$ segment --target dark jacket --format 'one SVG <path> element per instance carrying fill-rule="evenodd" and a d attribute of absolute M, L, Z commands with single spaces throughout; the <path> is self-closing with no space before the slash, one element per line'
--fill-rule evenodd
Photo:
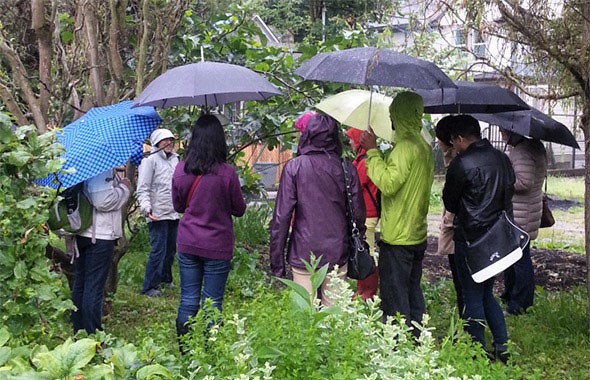
<path fill-rule="evenodd" d="M 506 210 L 509 216 L 512 217 L 512 198 L 515 180 L 515 176 L 509 159 L 506 155 L 493 147 L 486 138 L 473 143 L 462 153 L 457 155 L 448 168 L 445 185 L 443 191 L 443 201 L 446 209 L 450 212 L 455 213 L 455 240 L 473 240 L 482 235 L 498 218 L 502 210 Z"/>
<path fill-rule="evenodd" d="M 309 262 L 311 253 L 320 259 L 320 267 L 328 263 L 331 267 L 337 263 L 340 267 L 348 262 L 348 236 L 350 231 L 346 214 L 346 204 L 345 183 L 341 160 L 342 147 L 340 142 L 339 131 L 334 119 L 325 115 L 314 115 L 308 122 L 299 144 L 298 156 L 287 162 L 281 176 L 273 217 L 270 228 L 270 258 L 271 270 L 275 276 L 281 277 L 285 276 L 285 248 L 287 252 L 287 261 L 292 267 L 305 268 L 303 260 Z M 346 165 L 352 185 L 352 192 L 356 221 L 363 237 L 365 232 L 365 210 L 358 178 L 355 168 L 347 161 Z"/>
<path fill-rule="evenodd" d="M 214 172 L 204 175 L 196 187 L 188 205 L 186 204 L 188 194 L 196 176 L 192 174 L 187 174 L 184 170 L 185 162 L 181 160 L 175 169 L 172 180 L 172 199 L 175 210 L 180 213 L 184 213 L 179 223 L 177 237 L 177 249 L 179 253 L 190 254 L 206 258 L 221 260 L 229 260 L 233 257 L 234 239 L 232 215 L 239 217 L 245 213 L 246 207 L 236 170 L 230 164 L 220 164 L 216 166 Z"/>

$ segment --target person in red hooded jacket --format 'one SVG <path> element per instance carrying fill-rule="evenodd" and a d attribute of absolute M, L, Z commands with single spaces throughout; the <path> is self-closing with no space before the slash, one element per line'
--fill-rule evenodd
<path fill-rule="evenodd" d="M 356 155 L 353 164 L 357 170 L 366 210 L 366 218 L 365 222 L 366 228 L 366 240 L 370 247 L 371 255 L 375 256 L 375 240 L 376 230 L 379 220 L 379 211 L 378 189 L 374 183 L 368 177 L 365 163 L 366 159 L 366 151 L 360 147 L 360 137 L 364 131 L 358 129 L 352 128 L 345 133 L 348 138 L 353 151 Z M 357 290 L 355 294 L 359 296 L 364 300 L 371 298 L 376 294 L 378 287 L 378 271 L 377 267 L 373 274 L 363 280 L 359 280 L 357 284 Z"/>

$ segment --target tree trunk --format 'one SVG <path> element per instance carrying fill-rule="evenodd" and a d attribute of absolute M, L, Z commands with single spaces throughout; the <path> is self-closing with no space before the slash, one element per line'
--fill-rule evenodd
<path fill-rule="evenodd" d="M 47 123 L 47 119 L 49 104 L 49 100 L 51 95 L 50 90 L 52 88 L 51 79 L 52 47 L 52 25 L 47 20 L 45 16 L 45 0 L 31 0 L 32 19 L 31 26 L 34 31 L 37 38 L 39 61 L 39 105 L 41 113 L 45 118 L 45 123 Z"/>
<path fill-rule="evenodd" d="M 90 67 L 90 80 L 94 93 L 94 105 L 102 106 L 105 105 L 104 100 L 103 82 L 101 73 L 102 69 L 100 58 L 98 37 L 99 38 L 98 22 L 96 16 L 95 6 L 99 6 L 92 1 L 86 1 L 84 4 L 84 26 L 86 31 L 85 38 L 88 44 L 87 54 Z"/>

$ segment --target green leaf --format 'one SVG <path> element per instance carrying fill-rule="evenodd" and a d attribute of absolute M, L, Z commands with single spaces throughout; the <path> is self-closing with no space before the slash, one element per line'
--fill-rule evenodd
<path fill-rule="evenodd" d="M 7 328 L 6 327 L 2 327 L 4 328 L 0 329 L 0 347 L 4 346 L 8 341 L 10 338 L 10 334 Z"/>
<path fill-rule="evenodd" d="M 152 364 L 139 369 L 136 374 L 136 379 L 144 379 L 163 378 L 172 379 L 174 378 L 172 374 L 168 369 L 163 366 L 159 364 Z"/>
<path fill-rule="evenodd" d="M 12 351 L 10 347 L 0 347 L 0 366 L 4 365 L 9 359 L 10 359 Z"/>
<path fill-rule="evenodd" d="M 35 207 L 37 203 L 35 199 L 31 197 L 29 197 L 17 203 L 17 208 L 25 210 L 27 210 Z"/>
<path fill-rule="evenodd" d="M 89 363 L 96 354 L 96 347 L 97 343 L 94 339 L 86 339 L 77 340 L 73 345 L 70 346 L 63 359 L 62 368 L 67 371 L 68 374 L 73 375 Z"/>
<path fill-rule="evenodd" d="M 16 263 L 16 264 L 13 271 L 14 274 L 16 279 L 20 279 L 25 278 L 25 277 L 27 273 L 26 265 L 24 261 L 20 261 Z"/>
<path fill-rule="evenodd" d="M 302 286 L 296 283 L 291 280 L 285 279 L 280 278 L 279 280 L 288 286 L 292 290 L 291 297 L 297 306 L 302 310 L 308 310 L 312 308 L 312 300 L 310 295 L 308 291 Z"/>
<path fill-rule="evenodd" d="M 8 159 L 9 164 L 19 167 L 21 167 L 27 164 L 27 163 L 32 157 L 30 153 L 22 149 L 17 149 L 9 154 Z"/>

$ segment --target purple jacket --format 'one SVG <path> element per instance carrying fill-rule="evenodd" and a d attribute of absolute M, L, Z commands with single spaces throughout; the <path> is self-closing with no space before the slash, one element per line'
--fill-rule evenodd
<path fill-rule="evenodd" d="M 184 213 L 179 223 L 177 239 L 177 249 L 179 253 L 191 254 L 206 258 L 222 260 L 229 260 L 233 257 L 234 239 L 232 215 L 239 217 L 244 214 L 246 207 L 236 170 L 230 164 L 221 164 L 217 166 L 215 172 L 204 175 L 194 191 L 188 206 L 186 204 L 186 200 L 191 187 L 196 177 L 192 174 L 188 174 L 184 172 L 185 162 L 181 160 L 175 169 L 172 180 L 172 197 L 174 208 L 178 213 Z"/>
<path fill-rule="evenodd" d="M 281 176 L 273 218 L 270 229 L 271 236 L 270 245 L 270 262 L 273 275 L 280 277 L 285 277 L 285 247 L 287 251 L 287 261 L 293 267 L 306 268 L 302 260 L 309 261 L 311 252 L 317 257 L 321 256 L 320 267 L 328 263 L 331 267 L 336 264 L 341 266 L 347 263 L 350 231 L 346 210 L 345 180 L 340 158 L 342 151 L 339 135 L 339 131 L 333 118 L 325 115 L 316 115 L 311 117 L 299 143 L 298 156 L 287 162 Z M 352 186 L 353 203 L 357 225 L 363 236 L 365 232 L 365 208 L 359 183 L 357 172 L 350 162 L 346 162 L 347 169 Z"/>

